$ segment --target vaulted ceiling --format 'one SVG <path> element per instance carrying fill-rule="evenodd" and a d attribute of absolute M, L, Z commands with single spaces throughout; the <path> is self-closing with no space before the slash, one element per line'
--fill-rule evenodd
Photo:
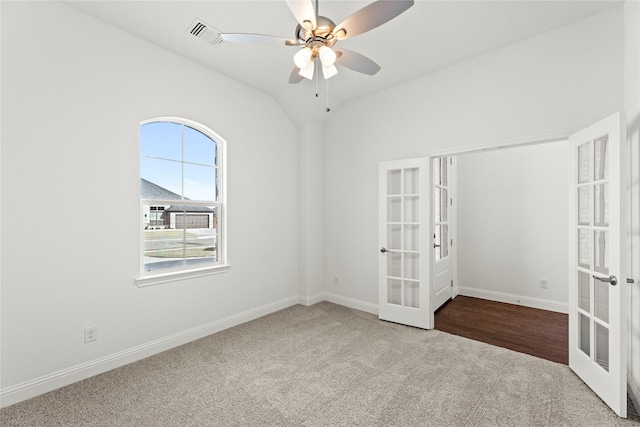
<path fill-rule="evenodd" d="M 371 31 L 340 42 L 335 46 L 357 51 L 376 61 L 383 68 L 374 76 L 363 75 L 339 66 L 339 73 L 328 81 L 328 103 L 332 112 L 326 113 L 327 87 L 325 80 L 304 81 L 295 85 L 287 84 L 297 47 L 244 44 L 225 42 L 213 46 L 186 31 L 197 18 L 224 33 L 258 33 L 293 38 L 297 22 L 284 0 L 232 1 L 67 1 L 68 5 L 171 51 L 273 96 L 295 123 L 301 124 L 308 120 L 321 124 L 347 102 L 447 67 L 457 63 L 621 5 L 623 1 L 526 1 L 514 0 L 492 1 L 435 1 L 417 0 L 415 5 L 395 19 Z M 319 14 L 330 18 L 337 23 L 371 2 L 319 0 Z M 320 94 L 316 99 L 316 85 Z"/>

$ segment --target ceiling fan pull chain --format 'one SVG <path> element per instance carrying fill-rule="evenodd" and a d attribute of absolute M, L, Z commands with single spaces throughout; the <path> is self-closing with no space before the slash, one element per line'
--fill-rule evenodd
<path fill-rule="evenodd" d="M 326 84 L 326 111 L 327 113 L 330 112 L 329 99 L 329 79 L 327 79 L 325 80 Z"/>
<path fill-rule="evenodd" d="M 316 67 L 316 71 L 315 75 L 316 75 L 315 81 L 316 85 L 315 96 L 317 98 L 319 98 L 319 76 L 318 72 L 320 72 L 317 70 L 318 66 L 316 62 L 314 60 L 314 66 Z"/>

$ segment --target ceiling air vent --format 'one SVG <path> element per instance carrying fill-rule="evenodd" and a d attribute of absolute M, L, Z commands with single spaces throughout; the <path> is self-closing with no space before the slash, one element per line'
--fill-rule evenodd
<path fill-rule="evenodd" d="M 187 32 L 196 37 L 212 45 L 216 45 L 221 43 L 223 41 L 220 34 L 220 30 L 213 27 L 203 21 L 199 19 L 195 19 L 191 26 L 187 30 Z"/>

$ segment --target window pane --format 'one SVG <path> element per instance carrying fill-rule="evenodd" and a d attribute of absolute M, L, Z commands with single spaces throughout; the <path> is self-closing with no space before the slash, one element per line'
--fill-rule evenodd
<path fill-rule="evenodd" d="M 594 220 L 596 226 L 609 226 L 609 215 L 608 184 L 599 184 L 594 186 Z"/>
<path fill-rule="evenodd" d="M 216 188 L 216 168 L 189 164 L 184 163 L 184 197 L 190 200 L 217 201 Z"/>
<path fill-rule="evenodd" d="M 387 177 L 387 195 L 397 195 L 401 194 L 402 178 L 402 170 L 389 170 Z"/>
<path fill-rule="evenodd" d="M 144 230 L 144 271 L 150 271 L 183 266 L 183 257 L 182 255 L 184 234 L 184 230 L 174 230 L 167 228 L 154 230 L 150 229 Z"/>
<path fill-rule="evenodd" d="M 146 158 L 140 158 L 140 177 L 148 182 L 141 182 L 141 199 L 181 200 L 182 191 L 182 164 L 178 162 Z"/>
<path fill-rule="evenodd" d="M 404 194 L 418 194 L 419 186 L 419 169 L 415 168 L 410 169 L 404 169 Z"/>
<path fill-rule="evenodd" d="M 595 271 L 606 274 L 609 274 L 608 246 L 608 231 L 594 231 L 594 267 Z"/>
<path fill-rule="evenodd" d="M 387 279 L 387 302 L 391 304 L 402 305 L 402 284 L 401 280 L 395 279 Z"/>
<path fill-rule="evenodd" d="M 405 281 L 404 284 L 404 305 L 410 307 L 415 308 L 419 308 L 419 283 L 415 282 L 411 282 Z"/>
<path fill-rule="evenodd" d="M 589 230 L 580 229 L 578 232 L 578 262 L 579 266 L 589 269 L 590 267 L 590 248 L 591 244 L 590 239 L 590 234 Z"/>
<path fill-rule="evenodd" d="M 388 249 L 393 249 L 398 250 L 402 249 L 402 225 L 396 224 L 391 225 L 387 225 L 387 243 Z"/>
<path fill-rule="evenodd" d="M 414 196 L 405 196 L 404 199 L 404 222 L 419 222 L 419 202 L 418 197 Z"/>
<path fill-rule="evenodd" d="M 590 314 L 590 275 L 586 273 L 579 271 L 578 274 L 578 307 Z"/>
<path fill-rule="evenodd" d="M 441 192 L 440 209 L 440 222 L 448 222 L 448 205 L 449 207 L 448 190 L 446 189 L 441 189 L 440 192 Z"/>
<path fill-rule="evenodd" d="M 444 157 L 440 159 L 440 184 L 445 187 L 448 186 L 447 177 L 448 179 L 447 172 L 448 162 L 448 158 Z"/>
<path fill-rule="evenodd" d="M 590 225 L 589 199 L 590 192 L 589 187 L 583 186 L 578 189 L 578 225 Z"/>
<path fill-rule="evenodd" d="M 609 322 L 609 283 L 603 282 L 599 280 L 594 280 L 595 294 L 594 299 L 595 307 L 594 309 L 596 317 L 607 323 Z"/>
<path fill-rule="evenodd" d="M 582 145 L 578 149 L 578 182 L 581 183 L 588 182 L 590 179 L 589 173 L 590 167 L 590 150 L 591 146 L 590 142 Z"/>
<path fill-rule="evenodd" d="M 401 222 L 402 218 L 402 201 L 401 197 L 387 197 L 387 222 Z"/>
<path fill-rule="evenodd" d="M 141 156 L 149 156 L 182 161 L 182 125 L 180 124 L 165 122 L 154 122 L 140 126 L 140 152 Z"/>
<path fill-rule="evenodd" d="M 185 125 L 184 130 L 184 161 L 212 166 L 216 165 L 216 153 L 217 149 L 216 142 L 201 132 Z"/>
<path fill-rule="evenodd" d="M 609 330 L 605 327 L 595 322 L 595 358 L 597 363 L 604 369 L 608 372 L 609 370 Z"/>
<path fill-rule="evenodd" d="M 578 346 L 588 357 L 590 354 L 590 318 L 579 313 L 578 316 Z"/>
<path fill-rule="evenodd" d="M 404 253 L 404 278 L 418 280 L 419 278 L 419 255 L 415 253 Z"/>
<path fill-rule="evenodd" d="M 608 157 L 607 152 L 608 140 L 608 136 L 604 136 L 596 140 L 594 144 L 594 180 L 607 179 L 608 177 Z"/>
<path fill-rule="evenodd" d="M 404 249 L 406 250 L 419 251 L 419 225 L 404 225 Z"/>

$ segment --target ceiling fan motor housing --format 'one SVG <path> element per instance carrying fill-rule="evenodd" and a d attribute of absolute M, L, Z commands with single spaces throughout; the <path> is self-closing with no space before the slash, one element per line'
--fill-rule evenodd
<path fill-rule="evenodd" d="M 336 24 L 330 19 L 323 16 L 317 16 L 316 20 L 317 24 L 315 28 L 311 29 L 308 29 L 299 24 L 296 26 L 295 35 L 296 39 L 300 45 L 304 45 L 315 51 L 322 46 L 332 47 L 336 43 L 337 39 L 333 34 Z"/>

